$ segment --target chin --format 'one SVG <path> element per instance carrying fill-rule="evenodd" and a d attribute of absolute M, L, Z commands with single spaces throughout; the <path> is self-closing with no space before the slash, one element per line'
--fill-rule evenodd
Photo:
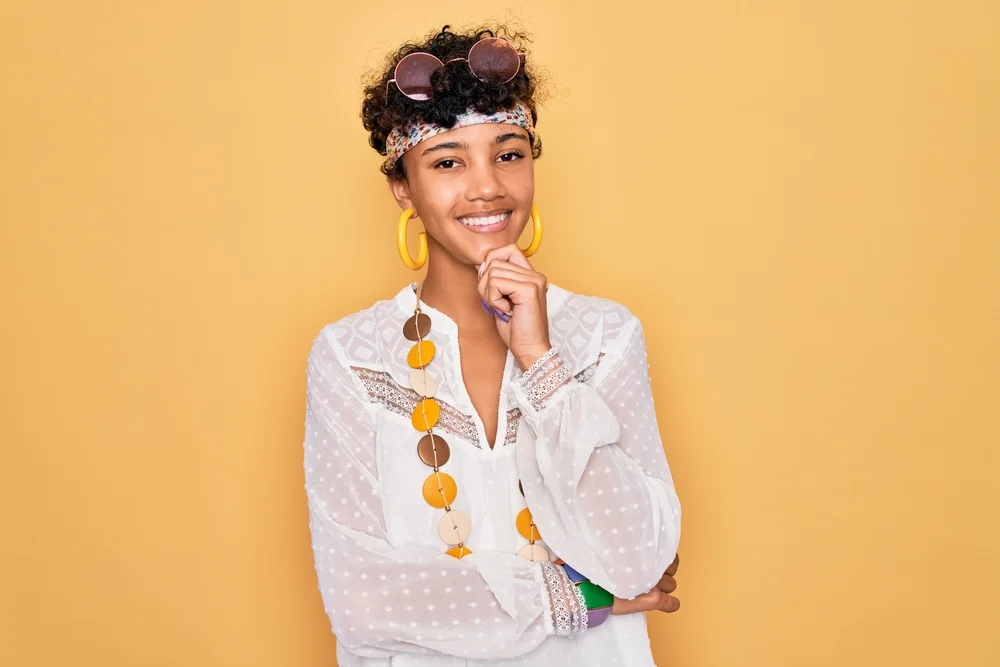
<path fill-rule="evenodd" d="M 502 247 L 507 246 L 516 241 L 516 238 L 494 238 L 479 245 L 477 249 L 473 254 L 473 257 L 477 258 L 477 263 L 484 261 L 487 254 L 492 251 Z"/>
<path fill-rule="evenodd" d="M 477 242 L 473 244 L 466 244 L 467 256 L 471 257 L 480 263 L 487 254 L 494 250 L 517 242 L 520 234 L 515 232 L 515 230 L 508 228 L 501 233 L 493 234 L 483 234 L 481 239 L 476 239 Z"/>

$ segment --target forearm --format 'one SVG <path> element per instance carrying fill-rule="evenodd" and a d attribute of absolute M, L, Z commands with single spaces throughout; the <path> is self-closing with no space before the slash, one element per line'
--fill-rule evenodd
<path fill-rule="evenodd" d="M 320 592 L 334 631 L 345 647 L 361 655 L 384 658 L 392 654 L 438 652 L 467 658 L 514 657 L 532 650 L 549 636 L 572 634 L 571 591 L 562 569 L 548 563 L 533 563 L 509 554 L 491 552 L 477 553 L 458 560 L 439 551 L 417 548 L 394 549 L 381 540 L 346 530 L 317 517 L 310 521 Z"/>
<path fill-rule="evenodd" d="M 518 442 L 518 466 L 528 503 L 545 542 L 564 560 L 619 597 L 633 597 L 653 587 L 676 553 L 680 532 L 680 506 L 663 452 L 650 394 L 641 329 L 636 329 L 627 348 L 603 386 L 603 392 L 573 378 L 553 350 L 519 380 L 515 390 L 527 427 Z"/>

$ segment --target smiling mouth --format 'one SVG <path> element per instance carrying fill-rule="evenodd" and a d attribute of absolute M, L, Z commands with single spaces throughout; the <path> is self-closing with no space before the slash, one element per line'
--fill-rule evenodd
<path fill-rule="evenodd" d="M 495 227 L 505 223 L 511 218 L 512 211 L 508 210 L 487 214 L 489 215 L 473 215 L 457 218 L 459 222 L 468 227 L 485 230 L 485 228 Z"/>

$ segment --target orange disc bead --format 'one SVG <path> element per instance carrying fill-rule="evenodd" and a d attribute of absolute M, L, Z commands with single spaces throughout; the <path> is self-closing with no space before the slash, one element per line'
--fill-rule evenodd
<path fill-rule="evenodd" d="M 516 518 L 516 526 L 518 531 L 525 539 L 532 540 L 541 540 L 537 527 L 533 523 L 533 518 L 529 509 L 525 508 L 520 512 Z"/>
<path fill-rule="evenodd" d="M 438 472 L 428 476 L 423 484 L 422 490 L 423 496 L 428 504 L 436 508 L 443 508 L 446 506 L 450 506 L 457 496 L 457 485 L 454 479 L 446 473 Z"/>
<path fill-rule="evenodd" d="M 472 553 L 469 549 L 463 546 L 456 546 L 446 551 L 446 554 L 456 558 L 460 559 Z"/>
<path fill-rule="evenodd" d="M 412 347 L 407 356 L 408 365 L 412 368 L 422 368 L 428 365 L 435 355 L 435 346 L 430 340 L 421 340 Z"/>
<path fill-rule="evenodd" d="M 440 408 L 437 402 L 433 399 L 423 399 L 416 406 L 412 414 L 412 424 L 417 431 L 424 432 L 428 431 L 436 425 L 440 417 Z"/>

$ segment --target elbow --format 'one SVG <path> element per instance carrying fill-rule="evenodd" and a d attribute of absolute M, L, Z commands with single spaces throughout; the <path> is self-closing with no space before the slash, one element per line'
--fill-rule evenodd
<path fill-rule="evenodd" d="M 339 647 L 359 656 L 377 658 L 391 657 L 397 653 L 395 643 L 390 639 L 386 624 L 369 605 L 359 604 L 359 600 L 334 587 L 321 576 L 320 581 L 320 591 L 324 609 Z M 368 597 L 365 591 L 354 591 L 360 597 Z"/>
<path fill-rule="evenodd" d="M 326 610 L 339 646 L 348 651 L 361 657 L 388 658 L 402 654 L 427 654 L 438 653 L 464 659 L 481 658 L 516 658 L 534 649 L 546 636 L 542 633 L 523 633 L 513 625 L 487 639 L 478 621 L 472 620 L 473 627 L 460 622 L 457 627 L 434 623 L 387 619 L 377 611 L 365 605 L 327 606 Z M 469 641 L 474 634 L 479 638 L 475 641 Z"/>
<path fill-rule="evenodd" d="M 337 644 L 355 654 L 366 657 L 379 657 L 380 651 L 369 646 L 377 642 L 376 633 L 367 630 L 370 624 L 363 618 L 352 615 L 350 610 L 336 606 L 327 606 L 325 610 L 330 621 L 333 634 L 336 636 Z"/>
<path fill-rule="evenodd" d="M 338 646 L 360 657 L 375 658 L 389 658 L 397 655 L 401 652 L 414 653 L 429 652 L 418 644 L 403 643 L 402 638 L 392 634 L 392 623 L 386 623 L 367 610 L 336 607 L 326 609 Z"/>
<path fill-rule="evenodd" d="M 675 558 L 679 546 L 681 515 L 680 506 L 674 490 L 661 482 L 656 482 L 659 487 L 652 496 L 651 510 L 643 522 L 627 531 L 618 533 L 617 547 L 611 550 L 604 565 L 605 583 L 594 581 L 619 598 L 630 599 L 652 590 L 658 583 Z"/>

